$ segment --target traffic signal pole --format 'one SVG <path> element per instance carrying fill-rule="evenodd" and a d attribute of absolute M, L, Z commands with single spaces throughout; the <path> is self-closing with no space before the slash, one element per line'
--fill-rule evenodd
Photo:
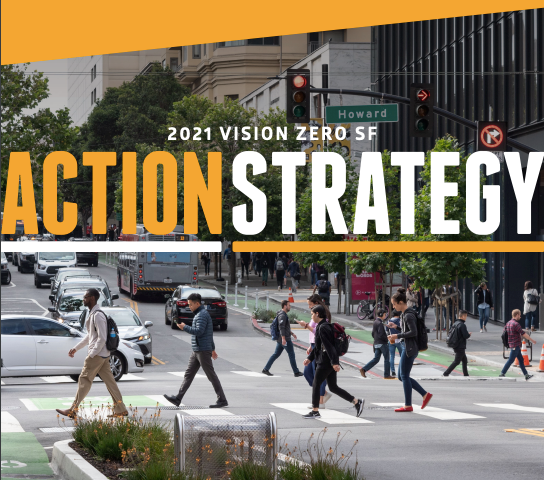
<path fill-rule="evenodd" d="M 310 87 L 310 93 L 333 94 L 360 96 L 375 98 L 381 100 L 387 100 L 408 105 L 410 105 L 410 99 L 405 97 L 383 93 L 368 91 L 355 90 L 337 89 L 330 89 L 316 88 Z M 434 113 L 476 131 L 477 129 L 477 123 L 469 120 L 444 109 L 434 106 Z M 511 138 L 507 138 L 507 145 L 508 145 L 524 153 L 538 152 L 538 150 Z"/>

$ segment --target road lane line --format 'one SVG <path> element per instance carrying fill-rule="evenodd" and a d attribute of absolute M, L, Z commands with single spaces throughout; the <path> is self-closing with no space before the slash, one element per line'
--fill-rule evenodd
<path fill-rule="evenodd" d="M 253 377 L 277 378 L 281 378 L 281 376 L 275 375 L 271 376 L 271 377 L 262 373 L 250 371 L 231 371 L 231 373 L 232 373 L 244 376 Z"/>
<path fill-rule="evenodd" d="M 485 418 L 487 417 L 460 412 L 434 407 L 426 407 L 423 411 L 419 405 L 413 405 L 413 413 L 441 420 L 465 420 L 474 419 Z M 374 403 L 374 405 L 382 406 L 401 407 L 405 405 L 402 403 Z"/>
<path fill-rule="evenodd" d="M 17 419 L 10 413 L 6 411 L 1 411 L 1 433 L 15 433 L 24 432 L 24 430 Z"/>
<path fill-rule="evenodd" d="M 536 407 L 527 407 L 515 404 L 494 404 L 496 403 L 491 404 L 487 403 L 483 404 L 479 403 L 475 403 L 475 405 L 486 407 L 497 408 L 502 409 L 522 411 L 525 412 L 544 413 L 544 408 Z"/>
<path fill-rule="evenodd" d="M 164 362 L 160 360 L 154 356 L 152 356 L 152 359 L 159 363 L 159 364 L 164 365 L 165 365 L 165 362 Z"/>
<path fill-rule="evenodd" d="M 328 424 L 338 425 L 345 424 L 356 424 L 374 423 L 374 422 L 358 417 L 353 414 L 351 415 L 333 410 L 329 409 L 321 409 L 319 412 L 321 416 L 318 420 Z M 309 403 L 271 403 L 270 405 L 290 411 L 297 414 L 303 415 L 307 414 L 310 410 L 308 407 Z"/>
<path fill-rule="evenodd" d="M 510 433 L 518 433 L 536 436 L 543 438 L 544 438 L 544 433 L 533 431 L 526 429 L 506 429 L 505 432 Z"/>
<path fill-rule="evenodd" d="M 26 406 L 27 410 L 32 411 L 36 411 L 41 410 L 29 399 L 19 399 L 23 404 L 24 405 Z"/>
<path fill-rule="evenodd" d="M 181 371 L 179 372 L 168 372 L 166 373 L 180 377 L 184 377 L 185 373 L 185 371 Z M 206 375 L 200 374 L 197 373 L 194 378 L 207 378 Z"/>

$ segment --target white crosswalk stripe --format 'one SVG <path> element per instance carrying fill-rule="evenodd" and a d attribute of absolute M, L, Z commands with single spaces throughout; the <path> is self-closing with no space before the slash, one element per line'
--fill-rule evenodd
<path fill-rule="evenodd" d="M 185 371 L 182 371 L 178 372 L 168 372 L 169 374 L 174 375 L 180 377 L 184 377 L 185 373 Z M 197 373 L 194 378 L 207 378 L 206 375 L 201 374 Z"/>
<path fill-rule="evenodd" d="M 249 371 L 231 371 L 231 373 L 249 377 L 255 377 L 276 378 L 281 378 L 281 376 L 273 375 L 274 376 L 269 376 L 262 373 Z"/>
<path fill-rule="evenodd" d="M 47 376 L 43 377 L 38 377 L 48 383 L 54 384 L 65 383 L 75 383 L 75 381 L 68 376 Z M 128 381 L 145 380 L 145 378 L 141 377 L 131 374 L 124 374 L 120 381 Z M 98 376 L 93 380 L 97 382 L 103 382 Z"/>
<path fill-rule="evenodd" d="M 527 407 L 519 405 L 513 404 L 499 404 L 495 403 L 491 404 L 487 403 L 475 403 L 475 405 L 486 407 L 496 408 L 503 409 L 521 411 L 525 412 L 544 413 L 544 408 L 536 407 Z"/>
<path fill-rule="evenodd" d="M 470 419 L 487 418 L 485 417 L 471 414 L 433 407 L 427 406 L 423 411 L 419 405 L 413 405 L 413 413 L 441 420 L 463 420 Z M 374 403 L 374 405 L 382 406 L 399 407 L 405 406 L 403 403 Z"/>
<path fill-rule="evenodd" d="M 1 433 L 17 433 L 24 432 L 24 430 L 17 419 L 10 413 L 6 411 L 1 411 Z"/>
<path fill-rule="evenodd" d="M 185 406 L 182 402 L 180 405 L 181 409 L 180 411 L 187 415 L 198 416 L 208 415 L 211 416 L 223 416 L 234 415 L 223 408 L 211 408 L 193 409 L 183 410 L 183 406 Z M 160 405 L 167 406 L 171 406 L 170 402 L 167 401 L 163 396 L 159 395 L 147 395 L 145 396 L 156 402 Z"/>
<path fill-rule="evenodd" d="M 319 411 L 321 416 L 318 420 L 328 424 L 333 424 L 337 425 L 344 424 L 355 424 L 374 423 L 374 422 L 355 416 L 355 409 L 352 409 L 354 413 L 350 415 L 345 413 L 329 409 L 323 409 Z M 273 403 L 270 405 L 280 408 L 302 415 L 307 414 L 310 410 L 308 407 L 309 403 Z"/>

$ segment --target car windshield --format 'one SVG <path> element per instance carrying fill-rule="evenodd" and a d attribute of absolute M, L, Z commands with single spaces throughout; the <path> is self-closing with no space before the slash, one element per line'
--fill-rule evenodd
<path fill-rule="evenodd" d="M 105 313 L 111 316 L 118 326 L 141 326 L 142 324 L 138 317 L 129 309 L 104 309 L 104 313 Z"/>
<path fill-rule="evenodd" d="M 59 261 L 74 260 L 75 258 L 75 253 L 73 252 L 60 253 L 58 252 L 44 252 L 39 254 L 39 259 L 42 260 L 55 261 Z"/>
<path fill-rule="evenodd" d="M 71 270 L 73 271 L 68 271 L 60 273 L 59 271 L 58 281 L 61 282 L 67 277 L 74 276 L 91 276 L 91 272 L 84 270 Z"/>
<path fill-rule="evenodd" d="M 83 304 L 83 298 L 86 292 L 80 292 L 76 293 L 72 293 L 63 295 L 60 301 L 59 308 L 59 312 L 67 312 L 82 311 L 86 308 Z M 108 302 L 100 291 L 100 296 L 98 301 L 98 305 L 103 306 L 108 306 Z"/>
<path fill-rule="evenodd" d="M 183 289 L 182 294 L 182 298 L 186 298 L 192 293 L 196 293 L 200 294 L 202 298 L 214 298 L 221 299 L 221 295 L 219 291 L 211 289 L 194 289 L 190 288 L 192 289 Z"/>

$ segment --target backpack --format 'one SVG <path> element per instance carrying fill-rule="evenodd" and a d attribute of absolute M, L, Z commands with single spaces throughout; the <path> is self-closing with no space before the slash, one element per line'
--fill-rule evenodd
<path fill-rule="evenodd" d="M 332 323 L 331 326 L 332 326 L 335 340 L 335 346 L 337 353 L 339 357 L 344 355 L 347 353 L 351 339 L 351 336 L 347 335 L 343 326 L 337 323 Z"/>
<path fill-rule="evenodd" d="M 107 325 L 107 337 L 105 346 L 109 352 L 114 351 L 118 348 L 120 341 L 118 328 L 115 322 L 112 317 L 106 314 L 106 313 L 99 309 L 94 313 L 101 312 L 106 317 Z M 95 331 L 96 329 L 96 323 L 95 325 Z M 114 333 L 112 335 L 112 329 Z"/>
<path fill-rule="evenodd" d="M 418 351 L 426 351 L 428 348 L 428 331 L 426 327 L 424 319 L 418 314 L 416 310 L 412 308 L 408 308 L 405 313 L 409 311 L 411 313 L 416 317 L 416 325 L 417 329 L 416 340 L 418 348 Z"/>
<path fill-rule="evenodd" d="M 452 327 L 448 333 L 446 341 L 447 346 L 451 348 L 456 348 L 460 342 L 458 329 L 458 325 L 457 323 L 452 326 Z"/>
<path fill-rule="evenodd" d="M 324 294 L 328 295 L 329 293 L 329 286 L 326 284 L 329 283 L 325 280 L 319 280 L 318 285 L 318 291 L 320 295 Z"/>
<path fill-rule="evenodd" d="M 527 303 L 531 305 L 538 305 L 539 303 L 539 299 L 536 294 L 535 296 L 533 293 L 529 293 L 528 295 L 527 293 Z M 533 292 L 535 291 L 533 288 Z"/>
<path fill-rule="evenodd" d="M 284 268 L 285 268 L 282 260 L 277 260 L 276 267 L 277 270 L 284 270 Z"/>
<path fill-rule="evenodd" d="M 278 321 L 279 313 L 278 313 L 272 322 L 270 329 L 271 337 L 272 341 L 278 341 L 280 338 L 279 322 Z"/>
<path fill-rule="evenodd" d="M 505 326 L 501 335 L 502 342 L 504 347 L 508 349 L 509 347 L 509 338 L 508 333 Z"/>

